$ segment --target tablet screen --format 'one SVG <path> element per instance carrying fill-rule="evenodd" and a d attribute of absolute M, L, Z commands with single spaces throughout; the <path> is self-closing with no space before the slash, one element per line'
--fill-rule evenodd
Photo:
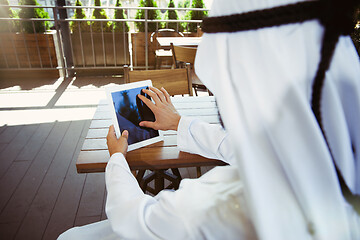
<path fill-rule="evenodd" d="M 147 81 L 135 82 L 137 83 L 124 84 L 117 87 L 107 89 L 110 99 L 114 125 L 118 138 L 121 134 L 119 133 L 127 129 L 129 133 L 128 142 L 130 151 L 131 150 L 162 140 L 159 131 L 150 128 L 140 127 L 139 124 L 142 121 L 155 121 L 155 117 L 151 111 L 136 95 L 141 94 L 150 99 L 151 98 L 141 90 L 146 89 L 152 85 Z"/>

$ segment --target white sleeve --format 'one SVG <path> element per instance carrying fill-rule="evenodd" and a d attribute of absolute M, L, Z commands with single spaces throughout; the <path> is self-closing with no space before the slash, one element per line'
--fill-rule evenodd
<path fill-rule="evenodd" d="M 211 124 L 201 120 L 195 118 L 185 117 L 182 116 L 179 123 L 178 128 L 177 140 L 178 148 L 182 151 L 197 154 L 209 158 L 221 160 L 229 164 L 233 164 L 233 151 L 231 143 L 227 133 L 219 124 Z"/>
<path fill-rule="evenodd" d="M 139 186 L 137 181 L 131 172 L 127 163 L 122 153 L 115 153 L 110 159 L 107 165 L 105 175 L 107 191 L 106 213 L 113 231 L 122 238 L 129 239 L 157 239 L 166 238 L 173 235 L 177 239 L 187 239 L 187 232 L 184 225 L 176 211 L 169 211 L 163 206 L 165 203 L 143 193 Z"/>

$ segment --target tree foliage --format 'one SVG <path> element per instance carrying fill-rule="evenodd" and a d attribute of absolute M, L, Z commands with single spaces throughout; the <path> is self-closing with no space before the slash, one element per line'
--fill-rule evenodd
<path fill-rule="evenodd" d="M 114 27 L 114 31 L 117 32 L 128 32 L 129 30 L 129 26 L 127 22 L 115 22 Z M 126 19 L 126 16 L 123 9 L 116 9 L 114 12 L 114 19 Z M 117 0 L 116 5 L 116 7 L 121 7 L 122 5 L 120 1 L 121 0 Z"/>
<path fill-rule="evenodd" d="M 177 20 L 179 19 L 178 14 L 176 10 L 167 10 L 167 11 L 165 15 L 165 19 L 170 20 Z M 178 27 L 178 31 L 182 32 L 183 31 L 183 27 L 179 22 L 178 24 L 174 22 L 170 22 L 169 21 L 167 29 L 168 28 L 177 30 Z M 173 1 L 174 0 L 170 0 L 169 3 L 168 8 L 174 8 L 175 6 L 175 5 Z"/>
<path fill-rule="evenodd" d="M 22 21 L 20 25 L 20 29 L 26 33 L 34 33 L 34 27 L 36 33 L 42 33 L 49 29 L 50 25 L 48 21 Z M 49 18 L 49 16 L 47 12 L 42 8 L 22 8 L 19 12 L 19 17 L 22 18 Z M 19 3 L 22 5 L 29 5 L 40 6 L 40 4 L 36 1 L 38 0 L 23 0 Z"/>
<path fill-rule="evenodd" d="M 77 32 L 79 31 L 79 27 L 80 25 L 81 32 L 88 32 L 90 31 L 90 27 L 89 22 L 85 21 L 74 21 L 70 22 L 70 28 L 73 33 Z M 78 9 L 75 9 L 75 13 L 73 17 L 75 19 L 86 19 L 86 17 L 84 9 L 80 8 L 76 8 Z M 80 0 L 76 0 L 75 6 L 82 6 L 82 2 Z"/>
<path fill-rule="evenodd" d="M 190 20 L 201 20 L 208 15 L 208 12 L 206 11 L 195 11 L 191 10 L 188 14 L 186 18 Z M 205 4 L 204 6 L 203 0 L 193 0 L 191 8 L 205 8 Z M 197 23 L 188 23 L 188 30 L 191 32 L 197 32 Z"/>
<path fill-rule="evenodd" d="M 157 7 L 157 4 L 155 0 L 141 0 L 139 6 L 140 7 Z M 148 10 L 148 19 L 151 20 L 160 19 L 160 11 L 158 10 Z M 145 10 L 139 9 L 136 14 L 136 19 L 145 19 Z M 140 32 L 145 32 L 145 22 L 135 22 L 135 23 L 137 27 Z M 153 23 L 148 22 L 148 32 L 152 32 L 156 31 L 156 23 L 151 22 Z"/>
<path fill-rule="evenodd" d="M 15 28 L 14 21 L 8 20 L 10 21 L 4 20 L 3 19 L 0 23 L 0 32 L 11 32 L 15 31 Z M 1 8 L 0 9 L 0 18 L 14 18 L 15 16 L 15 12 L 9 7 L 3 7 Z M 0 0 L 0 5 L 9 5 L 8 0 Z"/>
<path fill-rule="evenodd" d="M 108 21 L 93 21 L 92 23 L 91 21 L 92 31 L 95 32 L 111 32 L 111 23 Z M 92 16 L 93 19 L 108 19 L 108 18 L 104 9 L 100 8 L 101 9 L 94 9 Z M 101 6 L 101 1 L 99 0 L 95 0 L 95 6 Z"/>

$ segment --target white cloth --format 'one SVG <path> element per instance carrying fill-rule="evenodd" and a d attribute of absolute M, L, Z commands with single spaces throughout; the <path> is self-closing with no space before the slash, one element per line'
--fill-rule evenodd
<path fill-rule="evenodd" d="M 259 239 L 307 239 L 312 237 L 310 232 L 314 232 L 314 239 L 360 239 L 360 222 L 359 217 L 343 198 L 333 164 L 327 147 L 310 106 L 312 84 L 320 58 L 320 51 L 323 34 L 323 28 L 317 20 L 250 31 L 230 33 L 204 34 L 198 49 L 195 66 L 198 75 L 203 82 L 216 97 L 221 115 L 234 146 L 237 165 L 243 179 L 246 201 Z M 336 49 L 330 68 L 326 75 L 322 103 L 322 113 L 325 130 L 337 163 L 347 183 L 353 192 L 360 194 L 360 69 L 359 58 L 349 37 L 341 37 Z M 269 1 L 265 0 L 231 1 L 225 2 L 214 0 L 212 8 L 211 16 L 225 15 L 272 7 L 298 1 Z"/>
<path fill-rule="evenodd" d="M 106 206 L 107 220 L 71 229 L 59 236 L 59 240 L 70 239 L 203 239 L 255 239 L 252 223 L 248 220 L 241 182 L 237 168 L 233 166 L 216 167 L 198 179 L 183 179 L 177 191 L 162 191 L 154 198 L 142 192 L 125 159 L 121 153 L 116 153 L 110 159 L 106 168 L 106 184 L 108 192 Z M 194 153 L 213 158 L 233 160 L 232 148 L 225 131 L 218 125 L 209 124 L 199 120 L 185 117 L 181 117 L 178 129 L 178 145 L 181 150 Z"/>

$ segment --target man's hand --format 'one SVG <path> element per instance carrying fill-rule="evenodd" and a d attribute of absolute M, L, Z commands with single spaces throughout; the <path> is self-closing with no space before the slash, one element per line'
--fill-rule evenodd
<path fill-rule="evenodd" d="M 140 122 L 139 125 L 143 127 L 147 127 L 152 128 L 156 130 L 177 130 L 180 119 L 180 116 L 171 102 L 170 96 L 164 88 L 161 88 L 161 91 L 154 87 L 150 87 L 150 90 L 142 89 L 147 94 L 154 100 L 155 104 L 150 100 L 140 94 L 138 96 L 151 110 L 155 116 L 155 122 L 145 121 Z"/>
<path fill-rule="evenodd" d="M 109 131 L 107 137 L 107 142 L 108 150 L 110 154 L 110 158 L 114 153 L 121 152 L 125 157 L 127 152 L 128 146 L 128 131 L 126 130 L 123 131 L 121 137 L 118 139 L 117 139 L 114 127 L 112 124 L 109 128 Z"/>

